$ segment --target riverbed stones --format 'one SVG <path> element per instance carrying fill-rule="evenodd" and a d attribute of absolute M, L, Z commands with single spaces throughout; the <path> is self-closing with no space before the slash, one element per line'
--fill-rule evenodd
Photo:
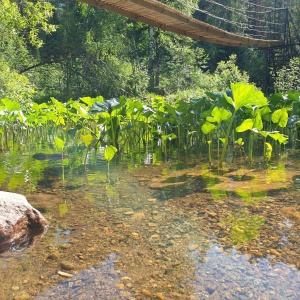
<path fill-rule="evenodd" d="M 32 243 L 34 236 L 44 233 L 49 226 L 48 222 L 39 211 L 32 207 L 24 196 L 19 194 L 0 191 L 0 253 L 3 252 L 12 247 L 17 247 L 21 245 L 26 245 Z"/>

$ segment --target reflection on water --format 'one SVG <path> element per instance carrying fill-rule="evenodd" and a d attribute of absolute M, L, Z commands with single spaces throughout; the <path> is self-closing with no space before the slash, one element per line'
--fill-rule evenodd
<path fill-rule="evenodd" d="M 298 182 L 300 177 L 299 162 L 283 161 L 267 169 L 258 170 L 232 166 L 231 169 L 215 170 L 197 160 L 164 163 L 158 160 L 159 154 L 135 157 L 135 161 L 111 162 L 109 178 L 107 172 L 107 163 L 100 160 L 98 155 L 90 156 L 85 173 L 80 158 L 71 157 L 63 162 L 46 160 L 38 161 L 25 157 L 0 160 L 0 183 L 2 189 L 25 194 L 31 204 L 42 211 L 51 224 L 47 234 L 32 246 L 19 252 L 4 253 L 0 255 L 0 278 L 8 278 L 0 283 L 0 299 L 128 299 L 132 300 L 147 299 L 299 299 L 300 290 L 300 218 Z M 65 177 L 62 182 L 62 162 L 64 166 Z M 144 160 L 147 165 L 138 167 Z"/>

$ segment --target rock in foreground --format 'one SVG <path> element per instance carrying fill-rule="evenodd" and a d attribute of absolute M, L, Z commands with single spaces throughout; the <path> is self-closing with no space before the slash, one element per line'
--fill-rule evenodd
<path fill-rule="evenodd" d="M 48 221 L 43 217 L 41 213 L 30 205 L 24 196 L 19 194 L 0 191 L 0 254 L 10 248 L 18 247 L 24 245 L 32 244 L 34 236 L 44 233 L 47 229 L 49 225 Z"/>

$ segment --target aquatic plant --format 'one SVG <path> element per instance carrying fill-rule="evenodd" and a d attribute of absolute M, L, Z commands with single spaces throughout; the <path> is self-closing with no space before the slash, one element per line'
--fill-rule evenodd
<path fill-rule="evenodd" d="M 208 148 L 208 159 L 212 165 L 216 149 L 219 168 L 224 165 L 227 154 L 237 149 L 244 155 L 246 146 L 249 160 L 252 164 L 254 149 L 259 149 L 266 162 L 272 159 L 270 155 L 279 149 L 291 139 L 294 147 L 297 143 L 298 134 L 300 123 L 299 117 L 300 109 L 299 92 L 290 91 L 285 94 L 273 94 L 268 100 L 264 94 L 253 86 L 242 83 L 231 84 L 231 90 L 223 93 L 207 92 L 205 97 L 186 100 L 180 99 L 171 103 L 162 97 L 152 95 L 146 100 L 120 98 L 106 100 L 100 96 L 95 98 L 85 97 L 75 100 L 70 99 L 64 104 L 52 97 L 48 103 L 29 103 L 22 106 L 14 101 L 5 98 L 0 101 L 0 130 L 1 150 L 10 151 L 16 147 L 20 150 L 24 148 L 28 151 L 37 144 L 47 144 L 57 146 L 57 137 L 64 142 L 64 151 L 85 151 L 85 164 L 89 150 L 102 146 L 113 146 L 121 153 L 125 152 L 142 151 L 147 153 L 161 147 L 166 158 L 171 155 L 172 149 L 176 149 L 178 155 L 187 154 L 193 151 L 201 151 Z"/>

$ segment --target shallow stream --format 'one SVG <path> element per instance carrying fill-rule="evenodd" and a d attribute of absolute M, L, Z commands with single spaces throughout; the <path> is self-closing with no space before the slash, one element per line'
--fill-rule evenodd
<path fill-rule="evenodd" d="M 16 249 L 0 254 L 0 299 L 86 299 L 253 299 L 300 299 L 300 209 L 299 205 L 300 175 L 300 152 L 294 152 L 265 168 L 259 165 L 252 168 L 241 165 L 233 165 L 224 170 L 210 169 L 205 159 L 197 158 L 179 161 L 162 162 L 145 159 L 145 165 L 133 163 L 129 160 L 118 163 L 111 162 L 108 175 L 107 163 L 97 158 L 84 169 L 79 158 L 65 158 L 63 168 L 60 160 L 35 160 L 30 156 L 0 157 L 0 182 L 1 190 L 24 194 L 32 206 L 41 211 L 51 224 L 46 234 L 35 240 L 34 244 L 22 249 Z"/>

